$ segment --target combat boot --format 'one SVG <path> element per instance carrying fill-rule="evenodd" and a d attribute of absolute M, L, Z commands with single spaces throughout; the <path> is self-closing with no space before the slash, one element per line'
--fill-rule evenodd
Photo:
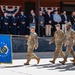
<path fill-rule="evenodd" d="M 37 64 L 39 64 L 40 60 L 40 58 L 35 59 L 37 60 Z"/>
<path fill-rule="evenodd" d="M 59 61 L 59 64 L 60 62 L 63 66 L 65 63 L 65 61 Z"/>
<path fill-rule="evenodd" d="M 59 61 L 59 64 L 60 62 L 63 66 L 65 63 L 66 61 L 67 63 L 67 56 L 65 56 L 63 61 Z"/>
<path fill-rule="evenodd" d="M 25 62 L 24 65 L 29 65 L 30 60 L 27 60 L 26 64 Z"/>
<path fill-rule="evenodd" d="M 75 63 L 75 58 L 72 60 L 70 59 L 71 62 Z"/>
<path fill-rule="evenodd" d="M 67 59 L 62 60 L 64 61 L 59 61 L 59 64 L 60 62 L 63 66 L 65 63 L 66 61 L 67 63 Z"/>
<path fill-rule="evenodd" d="M 24 63 L 24 65 L 29 65 L 29 63 Z"/>
<path fill-rule="evenodd" d="M 74 67 L 75 65 L 75 58 L 72 60 L 71 59 L 69 60 L 74 63 L 72 63 Z"/>
<path fill-rule="evenodd" d="M 41 59 L 36 56 L 32 57 L 37 60 L 37 64 L 39 64 L 40 60 Z"/>
<path fill-rule="evenodd" d="M 53 59 L 52 61 L 48 61 L 51 62 L 53 64 L 55 64 L 55 61 Z"/>

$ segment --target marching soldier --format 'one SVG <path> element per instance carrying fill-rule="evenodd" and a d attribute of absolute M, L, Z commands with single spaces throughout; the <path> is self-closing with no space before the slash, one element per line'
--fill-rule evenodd
<path fill-rule="evenodd" d="M 70 53 L 73 57 L 74 59 L 72 60 L 71 61 L 75 64 L 75 56 L 73 48 L 75 37 L 75 32 L 72 28 L 71 30 L 71 23 L 69 21 L 66 26 L 67 31 L 66 32 L 64 40 L 65 40 L 65 44 L 64 45 L 66 46 L 66 50 L 65 57 L 63 61 L 59 61 L 60 63 L 64 65 L 66 61 L 69 54 Z"/>
<path fill-rule="evenodd" d="M 59 54 L 60 54 L 60 55 L 63 59 L 65 55 L 64 54 L 62 50 L 63 41 L 62 43 L 62 41 L 64 37 L 64 33 L 63 32 L 60 28 L 60 24 L 56 24 L 58 25 L 55 25 L 56 29 L 56 31 L 54 35 L 54 36 L 49 43 L 50 44 L 54 42 L 55 41 L 56 48 L 54 54 L 53 60 L 51 61 L 50 62 L 54 64 L 55 64 L 55 60 L 56 60 Z"/>
<path fill-rule="evenodd" d="M 33 53 L 34 49 L 37 49 L 38 47 L 38 38 L 36 33 L 35 32 L 35 26 L 31 26 L 30 28 L 30 32 L 31 32 L 29 37 L 28 38 L 28 42 L 27 43 L 28 47 L 27 52 L 27 59 L 26 63 L 23 64 L 25 65 L 29 65 L 29 63 L 32 57 L 33 58 L 37 60 L 37 64 L 39 64 L 40 60 L 40 58 L 39 58 Z"/>

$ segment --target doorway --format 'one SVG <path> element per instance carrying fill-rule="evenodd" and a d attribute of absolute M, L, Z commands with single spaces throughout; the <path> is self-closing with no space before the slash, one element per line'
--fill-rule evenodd
<path fill-rule="evenodd" d="M 29 15 L 31 10 L 34 10 L 35 13 L 35 7 L 36 9 L 35 4 L 35 2 L 25 2 L 25 14 L 28 16 Z"/>

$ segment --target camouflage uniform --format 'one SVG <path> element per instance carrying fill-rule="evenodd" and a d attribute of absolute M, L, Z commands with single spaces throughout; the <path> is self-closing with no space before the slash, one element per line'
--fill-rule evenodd
<path fill-rule="evenodd" d="M 33 58 L 37 60 L 37 64 L 38 64 L 40 59 L 33 53 L 34 49 L 38 47 L 38 38 L 36 33 L 31 33 L 28 39 L 27 46 L 28 44 L 27 55 L 27 63 L 26 61 L 25 65 L 29 65 L 29 61 L 30 63 L 31 58 Z"/>
<path fill-rule="evenodd" d="M 62 30 L 60 29 L 61 30 L 57 30 L 54 35 L 54 36 L 51 40 L 52 42 L 55 41 L 56 48 L 54 53 L 54 57 L 52 61 L 49 61 L 54 64 L 56 59 L 60 53 L 60 55 L 63 59 L 65 55 L 64 54 L 62 50 L 63 41 L 62 43 L 62 41 L 64 37 L 64 34 Z"/>
<path fill-rule="evenodd" d="M 73 46 L 75 38 L 75 31 L 74 30 L 70 28 L 70 29 L 66 31 L 64 40 L 66 44 L 66 50 L 65 57 L 63 61 L 60 61 L 60 63 L 65 64 L 66 61 L 69 54 L 69 53 L 73 56 L 74 60 L 73 62 L 75 62 L 75 56 L 73 48 Z M 68 27 L 68 24 L 67 25 Z"/>

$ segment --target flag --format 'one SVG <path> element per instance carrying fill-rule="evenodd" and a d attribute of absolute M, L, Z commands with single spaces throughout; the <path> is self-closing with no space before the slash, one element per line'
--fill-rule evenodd
<path fill-rule="evenodd" d="M 40 9 L 43 13 L 47 12 L 48 9 L 52 10 L 50 11 L 53 12 L 54 10 L 58 10 L 59 12 L 60 8 L 61 7 L 40 7 Z"/>
<path fill-rule="evenodd" d="M 2 13 L 7 12 L 8 14 L 6 15 L 10 16 L 14 13 L 16 16 L 21 10 L 21 6 L 17 6 L 9 5 L 0 5 L 0 10 Z"/>
<path fill-rule="evenodd" d="M 11 36 L 9 35 L 0 35 L 0 63 L 12 63 L 12 47 Z"/>

